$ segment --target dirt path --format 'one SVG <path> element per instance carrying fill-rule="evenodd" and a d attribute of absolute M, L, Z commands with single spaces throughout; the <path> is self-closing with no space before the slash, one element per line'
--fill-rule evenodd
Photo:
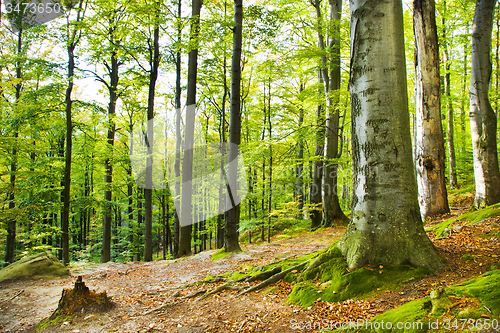
<path fill-rule="evenodd" d="M 218 275 L 237 268 L 242 265 L 263 265 L 279 258 L 308 253 L 324 249 L 343 234 L 343 228 L 322 230 L 313 236 L 305 235 L 292 239 L 273 240 L 271 244 L 263 243 L 244 247 L 244 251 L 212 262 L 211 257 L 215 250 L 207 251 L 188 258 L 166 261 L 122 263 L 111 263 L 78 267 L 71 269 L 73 278 L 61 279 L 9 282 L 0 284 L 0 332 L 12 332 L 30 330 L 40 319 L 48 317 L 55 310 L 63 288 L 71 288 L 76 275 L 82 275 L 85 283 L 92 290 L 100 291 L 105 290 L 118 306 L 113 310 L 104 314 L 83 314 L 77 318 L 61 325 L 58 332 L 105 332 L 109 331 L 126 332 L 149 332 L 156 331 L 179 332 L 203 332 L 214 323 L 220 323 L 224 326 L 240 324 L 246 320 L 248 328 L 253 326 L 251 319 L 245 320 L 247 316 L 253 317 L 259 324 L 259 319 L 264 322 L 275 308 L 291 308 L 287 305 L 273 306 L 271 310 L 265 301 L 262 305 L 263 297 L 247 296 L 232 301 L 226 292 L 191 305 L 192 301 L 169 308 L 165 312 L 144 316 L 146 312 L 157 307 L 175 292 L 175 288 L 190 282 L 201 280 L 208 275 Z M 283 303 L 284 297 L 270 296 L 265 299 L 274 304 Z M 11 299 L 22 290 L 23 292 Z"/>
<path fill-rule="evenodd" d="M 475 225 L 459 228 L 448 238 L 434 241 L 445 261 L 446 270 L 441 274 L 425 278 L 403 286 L 398 290 L 381 292 L 375 299 L 364 301 L 348 301 L 341 303 L 318 302 L 308 309 L 288 304 L 286 300 L 292 286 L 281 281 L 277 286 L 235 298 L 236 291 L 226 291 L 209 297 L 201 301 L 185 300 L 163 308 L 159 311 L 150 313 L 176 292 L 178 287 L 187 283 L 201 280 L 208 275 L 217 275 L 236 270 L 243 265 L 262 265 L 280 258 L 308 253 L 324 249 L 343 234 L 345 228 L 329 228 L 313 234 L 305 234 L 292 239 L 276 239 L 270 244 L 264 243 L 244 247 L 244 251 L 213 262 L 210 257 L 215 250 L 176 260 L 145 263 L 111 263 L 72 268 L 72 278 L 62 280 L 9 282 L 0 285 L 0 332 L 31 331 L 33 326 L 42 318 L 48 317 L 56 308 L 63 287 L 71 287 L 77 275 L 81 275 L 89 288 L 98 291 L 106 290 L 118 307 L 106 313 L 92 314 L 83 313 L 47 331 L 70 332 L 230 332 L 310 332 L 315 330 L 294 330 L 291 325 L 324 320 L 337 321 L 368 319 L 379 313 L 426 295 L 439 284 L 449 285 L 475 277 L 484 272 L 492 264 L 497 264 L 500 256 L 500 237 L 483 238 L 483 234 L 499 232 L 500 218 L 485 220 Z M 180 290 L 182 296 L 205 287 L 197 285 Z M 476 259 L 463 262 L 464 253 Z"/>

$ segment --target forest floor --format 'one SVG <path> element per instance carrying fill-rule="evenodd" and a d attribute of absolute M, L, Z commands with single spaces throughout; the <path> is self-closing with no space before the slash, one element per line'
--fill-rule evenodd
<path fill-rule="evenodd" d="M 425 277 L 400 286 L 399 290 L 382 290 L 369 300 L 350 300 L 340 303 L 316 302 L 307 309 L 286 302 L 293 285 L 281 281 L 265 289 L 236 297 L 237 291 L 224 291 L 201 300 L 180 298 L 197 290 L 222 284 L 198 285 L 178 289 L 190 282 L 201 281 L 208 275 L 215 276 L 230 272 L 237 272 L 245 265 L 262 265 L 287 257 L 323 250 L 340 238 L 345 231 L 344 227 L 321 229 L 315 232 L 302 232 L 289 240 L 279 234 L 273 237 L 272 242 L 242 245 L 244 251 L 218 260 L 210 260 L 215 250 L 203 252 L 191 257 L 165 261 L 76 265 L 71 269 L 72 277 L 64 279 L 15 281 L 0 283 L 0 332 L 34 331 L 34 327 L 41 319 L 49 317 L 56 308 L 63 288 L 72 287 L 77 275 L 82 275 L 85 283 L 93 291 L 106 291 L 117 307 L 105 313 L 83 313 L 61 320 L 57 325 L 46 328 L 46 332 L 219 332 L 300 332 L 292 328 L 293 323 L 317 322 L 324 320 L 339 322 L 367 319 L 417 298 L 426 296 L 439 285 L 452 285 L 478 276 L 488 270 L 491 265 L 500 263 L 500 217 L 492 217 L 469 226 L 466 222 L 456 222 L 449 237 L 433 241 L 444 260 L 445 270 L 437 275 Z M 450 215 L 427 222 L 426 228 L 440 222 Z M 169 299 L 178 290 L 181 297 Z M 433 231 L 428 234 L 433 239 Z M 166 300 L 168 305 L 161 307 Z M 314 330 L 299 330 L 310 332 Z"/>

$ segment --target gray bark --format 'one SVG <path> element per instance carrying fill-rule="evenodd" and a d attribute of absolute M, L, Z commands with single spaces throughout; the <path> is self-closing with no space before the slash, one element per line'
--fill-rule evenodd
<path fill-rule="evenodd" d="M 411 138 L 410 134 L 405 59 L 402 3 L 398 0 L 375 1 L 351 0 L 350 4 L 351 18 L 351 77 L 350 82 L 352 123 L 353 187 L 352 220 L 338 245 L 347 261 L 350 270 L 355 270 L 367 264 L 376 265 L 409 263 L 437 270 L 442 268 L 437 252 L 424 230 L 419 210 L 417 195 L 417 187 L 413 172 Z"/>
<path fill-rule="evenodd" d="M 340 158 L 339 143 L 339 110 L 338 106 L 339 98 L 338 92 L 340 88 L 340 29 L 339 24 L 342 7 L 342 0 L 329 0 L 330 14 L 329 20 L 331 28 L 329 35 L 329 44 L 327 49 L 325 43 L 325 38 L 322 31 L 322 25 L 320 1 L 316 0 L 313 4 L 316 10 L 318 22 L 318 35 L 319 47 L 328 54 L 321 57 L 322 64 L 321 71 L 324 83 L 326 102 L 325 141 L 324 155 L 325 159 L 323 166 L 322 201 L 323 209 L 323 226 L 332 226 L 335 221 L 343 221 L 347 220 L 340 206 L 337 190 L 337 182 L 338 164 L 331 159 Z"/>
<path fill-rule="evenodd" d="M 476 5 L 472 36 L 472 55 L 470 97 L 470 113 L 469 113 L 473 146 L 475 183 L 476 191 L 474 203 L 477 208 L 500 202 L 500 177 L 498 161 L 496 136 L 497 132 L 497 121 L 495 113 L 490 104 L 488 93 L 492 69 L 490 56 L 493 16 L 496 0 L 477 0 Z"/>
<path fill-rule="evenodd" d="M 435 7 L 434 0 L 414 0 L 413 17 L 415 41 L 415 103 L 416 111 L 416 156 L 415 160 L 417 175 L 418 193 L 421 215 L 423 219 L 436 215 L 449 213 L 445 177 L 445 154 L 441 116 L 440 82 L 439 63 L 439 55 L 437 31 L 435 19 Z"/>

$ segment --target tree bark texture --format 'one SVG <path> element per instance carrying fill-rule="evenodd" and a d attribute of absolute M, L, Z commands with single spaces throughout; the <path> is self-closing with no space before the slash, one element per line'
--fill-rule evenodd
<path fill-rule="evenodd" d="M 478 208 L 500 202 L 500 177 L 497 152 L 497 119 L 489 101 L 488 92 L 492 69 L 490 56 L 493 16 L 496 0 L 477 0 L 476 5 L 473 24 L 472 41 L 472 58 L 470 92 L 470 114 L 469 112 L 473 147 L 475 184 L 476 190 L 474 204 Z"/>
<path fill-rule="evenodd" d="M 352 220 L 338 245 L 344 254 L 350 270 L 355 270 L 367 264 L 377 265 L 410 263 L 419 266 L 424 266 L 437 271 L 442 267 L 436 250 L 424 231 L 418 205 L 417 186 L 413 172 L 411 138 L 410 134 L 406 74 L 402 2 L 398 0 L 375 1 L 371 0 L 350 0 L 351 22 L 351 77 L 350 81 L 352 125 L 353 182 Z"/>
<path fill-rule="evenodd" d="M 449 213 L 445 175 L 445 154 L 441 116 L 441 110 L 439 60 L 439 55 L 437 31 L 435 19 L 435 5 L 434 0 L 415 0 L 413 10 L 413 17 L 415 41 L 415 97 L 416 119 L 416 156 L 415 161 L 417 176 L 419 205 L 422 218 Z"/>

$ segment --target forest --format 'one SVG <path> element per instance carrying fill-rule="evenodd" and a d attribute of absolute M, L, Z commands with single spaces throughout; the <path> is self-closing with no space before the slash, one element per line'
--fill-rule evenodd
<path fill-rule="evenodd" d="M 443 248 L 435 240 L 460 242 L 451 224 L 484 213 L 489 235 L 498 235 L 497 207 L 500 202 L 499 143 L 500 11 L 495 0 L 282 1 L 204 0 L 55 0 L 29 1 L 7 0 L 2 3 L 0 38 L 0 250 L 3 268 L 29 256 L 49 251 L 70 269 L 97 264 L 135 265 L 144 262 L 176 262 L 205 256 L 242 259 L 255 246 L 271 246 L 277 241 L 307 234 L 301 260 L 284 258 L 279 270 L 262 279 L 267 284 L 288 283 L 289 301 L 311 307 L 308 291 L 293 286 L 316 280 L 321 291 L 335 286 L 321 265 L 334 262 L 346 272 L 381 272 L 408 265 L 419 274 L 445 274 L 454 260 L 443 260 Z M 224 289 L 251 292 L 210 271 L 207 281 L 225 282 L 220 290 L 203 290 L 205 298 Z M 498 302 L 492 307 L 485 305 L 489 319 L 496 318 L 500 309 Z M 310 253 L 309 241 L 326 250 L 317 256 Z M 498 266 L 498 251 L 481 255 Z M 360 293 L 352 292 L 332 301 L 344 301 Z M 486 272 L 478 266 L 474 277 Z M 266 267 L 274 270 L 275 257 Z"/>

